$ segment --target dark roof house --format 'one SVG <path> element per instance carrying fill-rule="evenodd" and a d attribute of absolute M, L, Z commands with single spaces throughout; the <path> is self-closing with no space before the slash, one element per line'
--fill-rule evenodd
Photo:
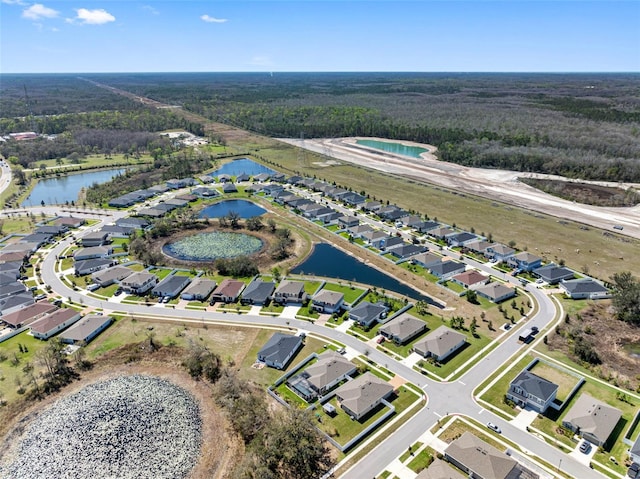
<path fill-rule="evenodd" d="M 276 332 L 260 350 L 257 354 L 257 360 L 264 363 L 268 366 L 281 370 L 285 368 L 295 354 L 303 346 L 303 338 L 299 336 L 294 336 Z"/>
<path fill-rule="evenodd" d="M 506 397 L 522 407 L 528 407 L 540 413 L 544 413 L 551 403 L 555 400 L 559 386 L 525 369 L 511 382 Z"/>

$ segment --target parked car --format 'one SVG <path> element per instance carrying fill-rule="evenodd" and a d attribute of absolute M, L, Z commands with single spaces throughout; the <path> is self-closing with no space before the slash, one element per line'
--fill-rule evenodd
<path fill-rule="evenodd" d="M 507 331 L 511 329 L 511 324 L 509 323 L 505 323 L 504 325 L 504 329 Z"/>
<path fill-rule="evenodd" d="M 537 334 L 539 332 L 539 328 L 537 326 L 533 326 L 532 325 L 531 330 L 533 334 Z"/>
<path fill-rule="evenodd" d="M 171 299 L 171 297 L 169 296 L 165 296 L 162 300 L 162 302 L 166 304 L 167 302 L 168 304 Z"/>
<path fill-rule="evenodd" d="M 500 434 L 501 433 L 501 429 L 496 425 L 490 422 L 488 424 L 487 422 L 487 427 L 495 432 Z"/>
<path fill-rule="evenodd" d="M 385 340 L 384 336 L 381 336 L 375 341 L 379 344 L 381 344 L 385 342 Z"/>
<path fill-rule="evenodd" d="M 119 288 L 114 292 L 114 296 L 117 296 L 121 294 L 123 290 L 120 288 Z"/>
<path fill-rule="evenodd" d="M 591 448 L 591 444 L 587 441 L 583 441 L 580 446 L 579 448 L 581 452 L 585 454 L 588 453 Z"/>

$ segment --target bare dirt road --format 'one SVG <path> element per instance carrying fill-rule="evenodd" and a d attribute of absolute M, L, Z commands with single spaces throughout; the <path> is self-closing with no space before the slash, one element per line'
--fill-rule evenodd
<path fill-rule="evenodd" d="M 278 139 L 281 141 L 343 161 L 382 171 L 391 174 L 425 182 L 499 201 L 564 219 L 570 220 L 636 238 L 640 238 L 640 204 L 633 207 L 601 207 L 575 203 L 542 192 L 519 181 L 518 178 L 528 176 L 558 179 L 557 176 L 535 174 L 504 170 L 486 169 L 467 167 L 437 160 L 433 154 L 425 153 L 418 159 L 386 152 L 356 144 L 357 138 L 301 140 L 297 139 Z M 427 148 L 431 152 L 436 151 L 434 146 L 402 141 L 402 144 Z M 639 187 L 639 184 L 615 184 L 619 187 Z M 622 226 L 623 230 L 613 229 L 615 225 Z"/>

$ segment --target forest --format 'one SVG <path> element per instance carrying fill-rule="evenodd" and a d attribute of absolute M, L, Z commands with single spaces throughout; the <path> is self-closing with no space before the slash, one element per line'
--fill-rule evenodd
<path fill-rule="evenodd" d="M 89 74 L 86 78 L 194 112 L 210 119 L 273 137 L 320 137 L 373 136 L 429 143 L 439 147 L 439 159 L 472 166 L 556 174 L 579 179 L 638 182 L 640 176 L 640 74 L 475 74 L 413 73 L 276 73 L 272 76 L 261 73 L 214 73 L 150 74 Z M 36 119 L 43 132 L 62 129 L 54 126 L 65 121 L 45 117 L 70 111 L 103 113 L 116 110 L 131 120 L 128 127 L 140 131 L 158 131 L 150 126 L 156 113 L 142 114 L 139 105 L 131 100 L 114 95 L 80 78 L 47 75 L 3 78 L 0 106 L 8 120 L 0 123 L 0 131 L 6 132 L 11 121 L 26 127 L 29 119 Z M 95 126 L 104 129 L 106 124 L 90 116 Z M 193 130 L 196 125 L 182 125 Z"/>

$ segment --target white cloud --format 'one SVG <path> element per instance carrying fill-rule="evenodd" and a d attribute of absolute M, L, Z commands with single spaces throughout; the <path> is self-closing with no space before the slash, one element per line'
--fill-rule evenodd
<path fill-rule="evenodd" d="M 115 21 L 115 17 L 103 9 L 95 9 L 91 10 L 82 8 L 76 10 L 77 14 L 76 18 L 72 20 L 85 24 L 89 24 L 98 25 L 107 23 Z"/>
<path fill-rule="evenodd" d="M 152 6 L 150 5 L 146 5 L 142 6 L 142 9 L 154 15 L 159 15 L 160 12 Z"/>
<path fill-rule="evenodd" d="M 208 23 L 224 23 L 228 21 L 227 19 L 221 19 L 209 16 L 208 14 L 205 14 L 200 17 L 200 19 Z"/>
<path fill-rule="evenodd" d="M 53 9 L 46 7 L 41 4 L 34 4 L 22 11 L 22 17 L 32 20 L 39 20 L 45 18 L 54 18 L 58 16 L 59 12 Z"/>
<path fill-rule="evenodd" d="M 0 3 L 12 5 L 15 5 L 26 6 L 27 4 L 28 3 L 22 0 L 0 0 Z"/>

